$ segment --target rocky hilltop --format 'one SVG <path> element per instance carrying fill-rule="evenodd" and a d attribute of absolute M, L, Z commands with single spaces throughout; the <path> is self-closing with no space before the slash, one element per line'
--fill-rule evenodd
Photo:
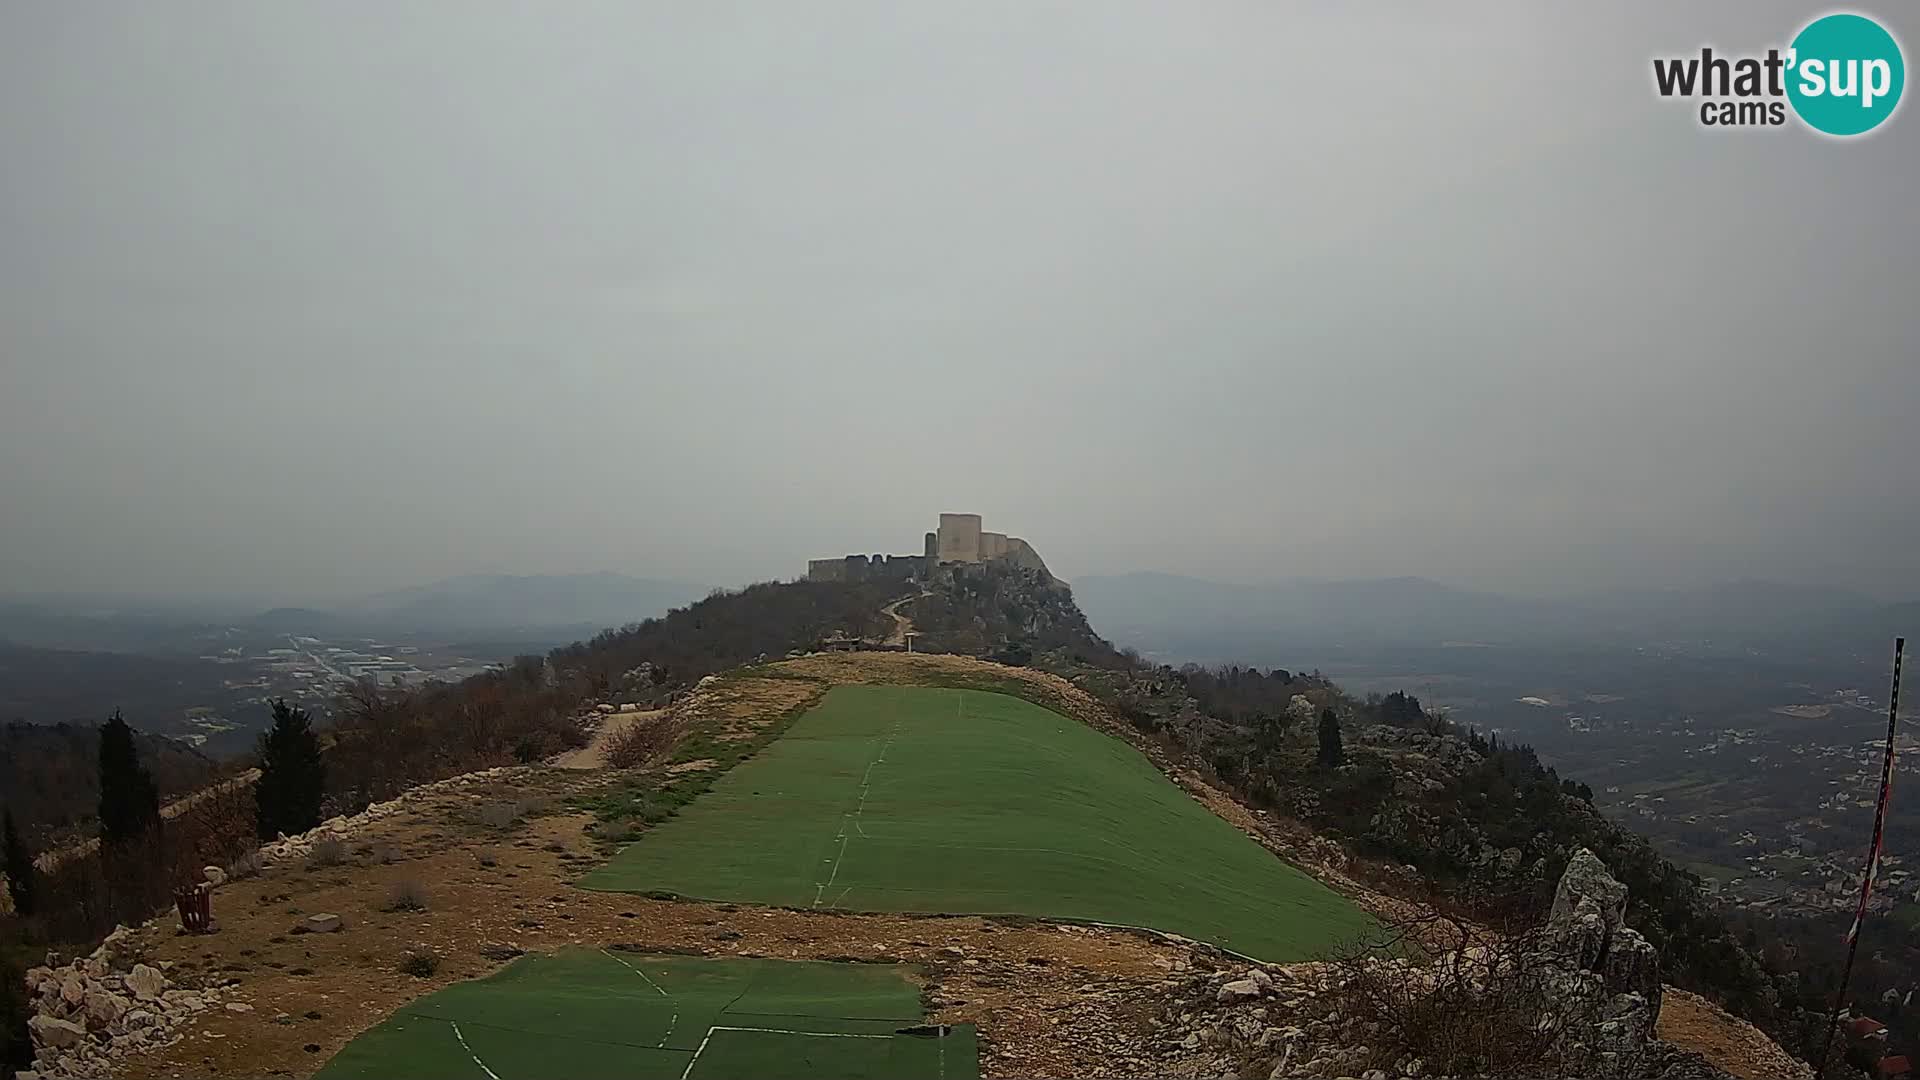
<path fill-rule="evenodd" d="M 334 746 L 393 732 L 393 717 L 440 742 L 417 773 L 390 754 L 374 776 L 392 796 L 372 803 L 339 799 L 319 830 L 258 847 L 211 875 L 218 934 L 178 936 L 170 916 L 117 932 L 78 961 L 55 954 L 26 977 L 36 1066 L 55 1076 L 309 1072 L 377 1018 L 436 987 L 487 974 L 517 955 L 586 943 L 710 955 L 907 961 L 923 968 L 934 1022 L 978 1024 L 984 1075 L 1432 1076 L 1793 1077 L 1805 1074 L 1755 1030 L 1686 990 L 1752 1015 L 1774 1006 L 1752 964 L 1678 872 L 1595 812 L 1575 781 L 1559 779 L 1524 750 L 1483 740 L 1399 695 L 1358 701 L 1313 673 L 1157 666 L 1100 640 L 1057 581 L 1015 565 L 961 567 L 916 583 L 914 593 L 808 582 L 730 593 L 475 684 L 361 700 Z M 690 798 L 832 686 L 869 681 L 990 689 L 1019 696 L 1127 741 L 1203 806 L 1377 916 L 1384 935 L 1307 964 L 1263 965 L 1170 934 L 1053 922 L 779 910 L 575 890 L 579 877 Z M 812 641 L 898 619 L 946 654 L 808 653 Z M 630 761 L 599 743 L 631 727 L 595 724 L 633 699 L 650 706 L 663 742 Z M 473 747 L 464 721 L 484 706 L 538 725 L 546 760 L 497 764 L 530 740 L 506 723 Z"/>

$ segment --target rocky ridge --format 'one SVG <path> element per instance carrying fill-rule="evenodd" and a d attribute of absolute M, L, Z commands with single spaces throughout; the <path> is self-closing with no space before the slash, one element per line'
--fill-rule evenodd
<path fill-rule="evenodd" d="M 1534 1074 L 1500 1070 L 1497 1075 L 1606 1077 L 1610 1080 L 1729 1080 L 1731 1075 L 1654 1037 L 1662 994 L 1658 958 L 1647 940 L 1620 922 L 1627 890 L 1584 848 L 1576 854 L 1562 878 L 1549 922 L 1524 941 L 1472 947 L 1440 955 L 1428 963 L 1379 958 L 1191 972 L 1173 980 L 1161 1015 L 1153 1021 L 1166 1063 L 1204 1075 L 1251 1078 L 1354 1077 L 1363 1080 L 1494 1075 L 1481 1069 L 1455 1074 L 1395 1044 L 1395 1034 L 1365 1007 L 1368 988 L 1387 985 L 1412 1012 L 1444 992 L 1465 990 L 1465 995 L 1445 999 L 1469 1010 L 1508 1010 L 1516 1029 L 1549 1034 L 1555 1066 Z"/>

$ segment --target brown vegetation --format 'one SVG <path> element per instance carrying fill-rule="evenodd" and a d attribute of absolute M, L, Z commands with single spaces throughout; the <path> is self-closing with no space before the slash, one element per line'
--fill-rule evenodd
<path fill-rule="evenodd" d="M 603 749 L 606 766 L 618 769 L 629 769 L 642 767 L 668 751 L 686 731 L 684 722 L 668 714 L 662 714 L 642 719 L 636 719 L 606 740 Z"/>
<path fill-rule="evenodd" d="M 1428 912 L 1391 926 L 1387 939 L 1353 944 L 1333 956 L 1329 993 L 1338 1019 L 1367 1031 L 1367 1044 L 1387 1067 L 1408 1059 L 1419 1059 L 1435 1074 L 1510 1078 L 1552 1075 L 1598 1075 L 1594 1050 L 1576 1040 L 1596 1027 L 1599 1016 L 1595 1006 L 1557 993 L 1554 981 L 1558 973 L 1541 929 L 1495 935 L 1455 918 Z M 1449 944 L 1434 963 L 1416 968 L 1383 957 L 1383 948 L 1406 947 L 1417 940 Z"/>
<path fill-rule="evenodd" d="M 224 867 L 254 850 L 252 789 L 241 786 L 223 786 L 212 789 L 135 841 L 103 847 L 95 843 L 39 872 L 38 917 L 16 924 L 10 936 L 17 941 L 66 945 L 94 942 L 120 923 L 135 923 L 172 904 L 174 889 L 202 879 L 205 865 Z"/>

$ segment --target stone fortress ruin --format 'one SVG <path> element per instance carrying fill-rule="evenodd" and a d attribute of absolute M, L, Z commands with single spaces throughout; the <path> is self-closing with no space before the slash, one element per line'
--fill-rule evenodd
<path fill-rule="evenodd" d="M 1005 563 L 1029 569 L 1051 578 L 1044 561 L 1027 541 L 1000 533 L 983 531 L 980 514 L 941 513 L 937 530 L 924 533 L 924 553 L 917 555 L 852 554 L 837 558 L 809 560 L 807 580 L 836 582 L 853 581 L 924 580 L 939 566 L 953 564 Z"/>

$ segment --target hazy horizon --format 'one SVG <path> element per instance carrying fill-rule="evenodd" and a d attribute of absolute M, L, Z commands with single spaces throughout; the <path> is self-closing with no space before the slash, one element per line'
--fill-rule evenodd
<path fill-rule="evenodd" d="M 1823 6 L 1781 3 L 1619 7 L 980 4 L 939 8 L 475 5 L 141 8 L 75 2 L 0 11 L 0 592 L 329 600 L 466 575 L 594 572 L 720 585 L 798 576 L 811 556 L 916 551 L 939 511 L 968 511 L 1032 543 L 1062 578 L 1157 570 L 1234 583 L 1409 576 L 1530 597 L 1754 579 L 1852 588 L 1893 603 L 1920 594 L 1920 503 L 1910 480 L 1920 445 L 1920 212 L 1910 194 L 1920 122 L 1910 103 L 1874 136 L 1841 142 L 1796 129 L 1713 133 L 1651 90 L 1650 57 L 1779 45 Z M 1880 3 L 1859 5 L 1900 35 L 1912 60 L 1920 15 Z"/>

